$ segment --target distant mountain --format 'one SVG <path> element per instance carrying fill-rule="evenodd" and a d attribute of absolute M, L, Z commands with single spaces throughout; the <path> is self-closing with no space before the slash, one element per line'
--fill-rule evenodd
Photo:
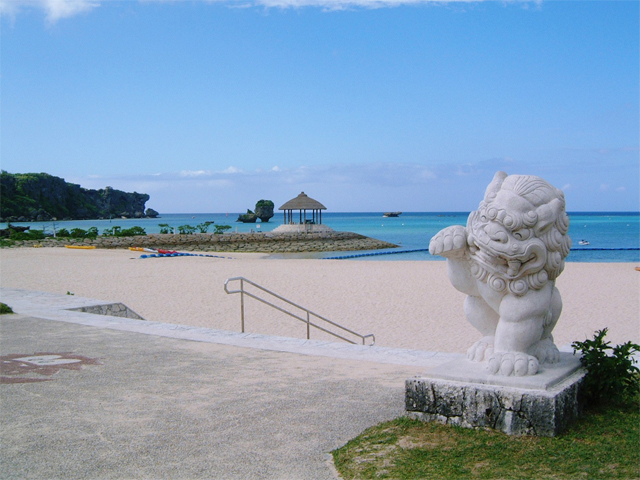
<path fill-rule="evenodd" d="M 149 195 L 135 192 L 129 193 L 108 187 L 98 190 L 86 189 L 46 173 L 38 173 L 12 174 L 2 170 L 0 174 L 0 222 L 45 221 L 55 218 L 59 220 L 68 219 L 76 220 L 118 217 L 137 218 L 158 216 L 156 212 L 149 208 L 145 214 L 145 203 L 150 199 Z"/>

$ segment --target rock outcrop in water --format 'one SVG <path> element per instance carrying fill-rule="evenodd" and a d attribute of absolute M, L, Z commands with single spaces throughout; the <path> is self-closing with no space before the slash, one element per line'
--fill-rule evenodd
<path fill-rule="evenodd" d="M 246 214 L 240 214 L 237 220 L 236 219 L 237 222 L 248 223 L 256 223 L 258 217 L 255 213 L 248 209 Z"/>
<path fill-rule="evenodd" d="M 76 184 L 68 183 L 62 178 L 43 173 L 11 174 L 3 170 L 0 175 L 0 221 L 7 222 L 47 221 L 53 219 L 82 220 L 118 217 L 133 218 L 145 218 L 145 203 L 150 199 L 149 195 L 135 192 L 129 193 L 107 187 L 99 190 L 85 189 Z"/>
<path fill-rule="evenodd" d="M 274 217 L 274 203 L 270 200 L 266 200 L 262 199 L 257 202 L 255 208 L 255 213 L 248 208 L 246 214 L 240 214 L 236 221 L 246 223 L 256 223 L 258 218 L 263 222 L 269 222 L 270 218 Z"/>
<path fill-rule="evenodd" d="M 255 214 L 260 218 L 261 222 L 269 222 L 270 218 L 274 217 L 274 205 L 273 201 L 269 200 L 260 200 L 256 203 L 255 210 Z"/>

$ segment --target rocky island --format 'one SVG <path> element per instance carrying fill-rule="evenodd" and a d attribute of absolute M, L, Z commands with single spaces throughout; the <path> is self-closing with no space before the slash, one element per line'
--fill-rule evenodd
<path fill-rule="evenodd" d="M 157 217 L 159 213 L 150 208 L 145 210 L 145 204 L 150 198 L 148 194 L 134 192 L 129 193 L 114 189 L 108 186 L 103 189 L 96 190 L 83 188 L 79 185 L 67 182 L 62 178 L 43 173 L 12 174 L 2 170 L 0 174 L 0 193 L 2 200 L 0 207 L 0 222 L 20 222 L 57 220 L 84 220 L 123 217 L 132 218 Z"/>
<path fill-rule="evenodd" d="M 274 215 L 274 205 L 273 201 L 261 199 L 256 204 L 255 208 L 255 212 L 248 209 L 246 214 L 240 214 L 236 221 L 244 223 L 256 223 L 258 218 L 264 223 L 268 222 Z"/>

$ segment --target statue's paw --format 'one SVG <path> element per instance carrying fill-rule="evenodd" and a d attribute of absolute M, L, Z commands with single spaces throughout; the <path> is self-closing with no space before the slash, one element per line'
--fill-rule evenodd
<path fill-rule="evenodd" d="M 553 364 L 559 362 L 560 358 L 560 354 L 558 349 L 554 343 L 550 338 L 542 340 L 535 345 L 532 349 L 532 353 L 538 360 L 540 364 L 547 363 Z"/>
<path fill-rule="evenodd" d="M 537 358 L 521 352 L 496 352 L 489 358 L 488 365 L 490 373 L 505 376 L 522 376 L 533 375 L 538 373 L 539 363 Z"/>
<path fill-rule="evenodd" d="M 456 258 L 462 256 L 467 248 L 467 232 L 465 227 L 460 225 L 455 225 L 446 228 L 437 233 L 431 240 L 429 246 L 429 251 L 431 255 L 440 255 L 440 256 Z"/>
<path fill-rule="evenodd" d="M 493 355 L 494 349 L 493 345 L 494 337 L 492 336 L 487 336 L 476 342 L 468 349 L 467 354 L 467 358 L 472 361 L 477 362 L 481 362 L 488 359 Z"/>

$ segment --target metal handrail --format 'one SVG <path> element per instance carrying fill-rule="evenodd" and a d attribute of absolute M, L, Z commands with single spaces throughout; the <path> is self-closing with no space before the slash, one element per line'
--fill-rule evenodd
<path fill-rule="evenodd" d="M 372 334 L 362 335 L 355 332 L 324 317 L 313 312 L 308 309 L 297 304 L 243 277 L 232 277 L 225 281 L 224 287 L 226 294 L 233 294 L 240 293 L 241 297 L 241 330 L 243 334 L 245 330 L 244 301 L 244 294 L 301 321 L 307 325 L 307 339 L 310 339 L 310 328 L 313 327 L 340 339 L 352 344 L 356 344 L 356 342 L 344 337 L 321 326 L 311 322 L 311 317 L 314 317 L 355 336 L 362 340 L 362 345 L 366 345 L 366 339 L 371 338 L 372 342 L 369 346 L 375 345 L 375 336 Z M 244 289 L 245 282 L 270 295 L 307 313 L 305 319 L 260 297 Z M 240 281 L 240 289 L 236 290 L 229 290 L 228 285 L 234 281 Z"/>

